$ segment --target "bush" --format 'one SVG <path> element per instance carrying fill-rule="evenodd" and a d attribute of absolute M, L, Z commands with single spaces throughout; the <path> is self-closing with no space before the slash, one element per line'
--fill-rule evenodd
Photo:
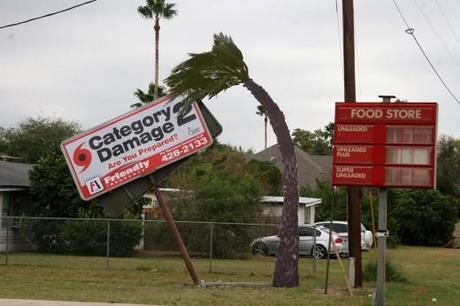
<path fill-rule="evenodd" d="M 230 147 L 221 145 L 215 145 L 202 154 L 198 154 L 184 164 L 171 178 L 171 182 L 176 186 L 181 186 L 184 192 L 175 194 L 171 201 L 171 207 L 176 220 L 240 223 L 253 223 L 256 219 L 259 199 L 264 189 L 276 189 L 276 171 L 272 171 L 266 164 L 253 162 L 248 164 L 243 153 Z M 247 227 L 231 225 L 215 225 L 213 241 L 213 255 L 217 257 L 238 257 L 240 252 L 247 252 L 251 239 Z M 179 228 L 185 243 L 191 252 L 209 253 L 209 225 L 189 224 L 181 224 Z M 159 245 L 171 244 L 168 231 L 149 232 L 149 236 L 154 236 L 153 243 Z M 262 180 L 263 176 L 271 176 L 270 182 Z M 161 228 L 161 225 L 148 226 L 154 228 Z"/>
<path fill-rule="evenodd" d="M 39 251 L 63 254 L 83 255 L 92 256 L 105 256 L 107 252 L 107 222 L 99 220 L 72 220 L 65 222 L 58 220 L 27 221 L 23 229 L 23 234 L 28 240 L 36 245 Z M 134 247 L 139 243 L 142 233 L 142 228 L 140 223 L 127 221 L 112 221 L 110 224 L 110 256 L 122 257 L 133 256 L 135 252 Z"/>
<path fill-rule="evenodd" d="M 435 190 L 411 190 L 401 189 L 399 190 L 391 190 L 389 194 L 389 220 L 397 224 L 397 235 L 403 244 L 433 246 L 441 246 L 452 239 L 452 235 L 457 219 L 457 209 L 450 197 L 446 196 Z"/>
<path fill-rule="evenodd" d="M 385 263 L 385 281 L 388 282 L 407 282 L 407 280 L 401 273 L 398 269 L 392 262 L 387 260 Z M 377 279 L 377 264 L 374 262 L 370 262 L 365 265 L 363 273 L 363 277 L 364 281 L 376 281 Z"/>

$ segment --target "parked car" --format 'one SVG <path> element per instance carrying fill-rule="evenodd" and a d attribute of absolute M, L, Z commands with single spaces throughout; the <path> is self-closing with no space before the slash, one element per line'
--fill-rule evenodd
<path fill-rule="evenodd" d="M 326 258 L 330 250 L 328 249 L 329 242 L 329 233 L 327 229 L 321 226 L 316 227 L 316 230 L 311 226 L 299 226 L 299 254 L 306 256 L 314 256 L 317 258 Z M 252 253 L 256 255 L 275 255 L 277 251 L 280 241 L 279 235 L 275 235 L 271 236 L 267 236 L 258 238 L 251 242 Z M 348 256 L 348 246 L 338 234 L 332 233 L 332 239 L 335 243 L 338 252 L 340 256 Z M 331 255 L 334 255 L 333 248 L 331 245 Z M 315 241 L 316 239 L 316 248 L 314 248 Z M 315 231 L 317 236 L 315 238 Z"/>
<path fill-rule="evenodd" d="M 361 250 L 368 251 L 372 247 L 373 243 L 373 236 L 372 232 L 366 229 L 362 223 L 361 226 Z M 346 221 L 332 221 L 332 228 L 333 232 L 337 233 L 344 241 L 348 242 L 348 225 Z M 321 222 L 314 223 L 317 225 L 322 226 L 329 229 L 330 225 L 330 221 L 325 221 Z"/>

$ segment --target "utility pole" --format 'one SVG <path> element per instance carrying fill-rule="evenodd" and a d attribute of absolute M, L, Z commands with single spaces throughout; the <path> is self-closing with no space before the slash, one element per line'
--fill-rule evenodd
<path fill-rule="evenodd" d="M 348 236 L 350 264 L 350 271 L 354 271 L 354 275 L 350 275 L 350 279 L 353 287 L 362 287 L 362 271 L 361 248 L 361 222 L 360 187 L 354 187 L 350 186 L 348 189 L 348 201 L 347 205 L 348 217 Z M 356 102 L 355 69 L 354 38 L 354 15 L 353 0 L 342 0 L 343 26 L 343 39 L 344 73 L 344 97 L 345 102 Z"/>

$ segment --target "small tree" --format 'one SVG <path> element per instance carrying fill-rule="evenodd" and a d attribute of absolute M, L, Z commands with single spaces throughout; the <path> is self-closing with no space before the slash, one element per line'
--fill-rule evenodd
<path fill-rule="evenodd" d="M 170 89 L 170 93 L 175 96 L 184 95 L 188 98 L 188 103 L 206 98 L 211 98 L 231 87 L 242 83 L 266 110 L 278 142 L 283 163 L 283 184 L 284 204 L 281 219 L 280 240 L 274 274 L 273 287 L 293 287 L 299 285 L 298 268 L 298 260 L 299 256 L 298 249 L 299 238 L 298 233 L 298 218 L 297 214 L 299 202 L 297 168 L 297 163 L 292 139 L 282 111 L 265 90 L 248 76 L 248 68 L 243 59 L 243 55 L 230 37 L 221 33 L 214 35 L 214 43 L 211 51 L 197 54 L 190 54 L 190 59 L 183 62 L 173 69 L 172 74 L 166 79 L 166 83 Z"/>

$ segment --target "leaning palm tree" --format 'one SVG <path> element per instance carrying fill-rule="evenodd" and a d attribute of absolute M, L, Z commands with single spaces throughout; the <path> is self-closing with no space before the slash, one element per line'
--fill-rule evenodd
<path fill-rule="evenodd" d="M 267 120 L 268 122 L 267 112 L 262 105 L 258 105 L 256 114 L 264 117 L 264 149 L 267 149 Z"/>
<path fill-rule="evenodd" d="M 297 215 L 298 207 L 298 188 L 297 165 L 293 142 L 283 114 L 278 106 L 264 89 L 249 77 L 248 68 L 243 59 L 242 53 L 234 43 L 230 37 L 221 33 L 214 35 L 214 43 L 211 51 L 197 54 L 190 54 L 190 58 L 173 69 L 172 73 L 165 81 L 172 96 L 185 95 L 187 103 L 206 98 L 211 98 L 235 85 L 241 84 L 249 90 L 256 99 L 265 109 L 278 141 L 283 164 L 283 184 L 284 202 L 281 220 L 280 239 L 273 281 L 273 285 L 277 287 L 293 287 L 299 285 L 298 270 L 298 219 Z"/>
<path fill-rule="evenodd" d="M 158 98 L 159 60 L 159 38 L 160 26 L 159 22 L 161 18 L 170 19 L 176 15 L 177 11 L 174 3 L 166 3 L 165 0 L 146 0 L 146 6 L 139 6 L 137 10 L 140 15 L 147 19 L 154 19 L 155 21 L 154 25 L 155 37 L 155 82 L 154 99 Z"/>
<path fill-rule="evenodd" d="M 137 89 L 134 93 L 134 94 L 138 99 L 140 101 L 133 104 L 129 106 L 132 108 L 138 108 L 155 100 L 154 97 L 154 92 L 155 84 L 151 83 L 150 82 L 147 93 L 138 88 Z M 166 95 L 166 90 L 164 86 L 158 86 L 158 89 L 157 98 L 162 97 Z"/>

